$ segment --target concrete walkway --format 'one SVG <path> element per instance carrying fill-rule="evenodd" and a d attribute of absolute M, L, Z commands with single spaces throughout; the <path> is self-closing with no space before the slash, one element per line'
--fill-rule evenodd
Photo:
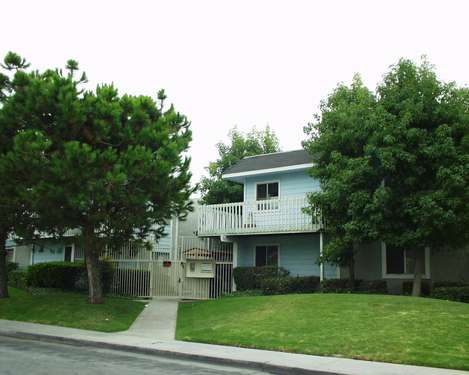
<path fill-rule="evenodd" d="M 73 345 L 122 350 L 135 353 L 153 354 L 168 357 L 203 361 L 215 364 L 235 365 L 283 374 L 314 374 L 369 375 L 469 375 L 469 372 L 452 370 L 364 361 L 341 358 L 315 356 L 215 345 L 156 339 L 145 335 L 137 336 L 143 330 L 138 328 L 132 333 L 127 332 L 117 333 L 107 333 L 12 321 L 0 320 L 0 336 L 35 339 L 65 343 Z"/>
<path fill-rule="evenodd" d="M 170 298 L 158 298 L 152 300 L 147 303 L 145 308 L 126 333 L 125 334 L 162 340 L 174 340 L 175 336 L 178 304 L 178 299 Z"/>

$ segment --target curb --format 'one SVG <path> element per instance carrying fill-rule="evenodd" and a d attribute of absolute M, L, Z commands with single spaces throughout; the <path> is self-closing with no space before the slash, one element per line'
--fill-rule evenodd
<path fill-rule="evenodd" d="M 261 362 L 233 359 L 217 357 L 201 354 L 191 354 L 168 350 L 147 348 L 128 345 L 89 340 L 42 334 L 6 331 L 0 331 L 0 336 L 21 339 L 25 339 L 87 347 L 91 346 L 97 348 L 124 351 L 133 353 L 159 356 L 176 359 L 190 360 L 205 363 L 235 366 L 259 370 L 266 371 L 276 374 L 323 375 L 342 375 L 345 373 L 327 372 L 320 370 L 310 370 L 302 368 L 276 365 L 265 362 Z"/>

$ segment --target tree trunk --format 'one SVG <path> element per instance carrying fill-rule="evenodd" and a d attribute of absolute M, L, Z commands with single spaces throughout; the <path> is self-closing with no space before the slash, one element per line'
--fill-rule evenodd
<path fill-rule="evenodd" d="M 8 290 L 8 278 L 7 267 L 6 256 L 7 254 L 5 244 L 6 246 L 7 232 L 0 232 L 0 298 L 5 298 L 9 297 Z"/>
<path fill-rule="evenodd" d="M 415 260 L 415 268 L 413 284 L 412 291 L 412 296 L 421 296 L 422 283 L 423 263 L 424 259 L 421 255 L 422 251 L 415 251 L 414 262 Z"/>
<path fill-rule="evenodd" d="M 84 230 L 85 242 L 85 259 L 87 271 L 88 278 L 89 292 L 89 304 L 99 304 L 103 303 L 103 295 L 101 277 L 101 271 L 99 263 L 99 248 L 96 244 L 94 229 L 89 228 Z"/>

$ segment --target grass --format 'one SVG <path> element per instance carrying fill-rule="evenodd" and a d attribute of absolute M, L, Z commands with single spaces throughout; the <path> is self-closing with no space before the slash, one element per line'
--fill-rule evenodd
<path fill-rule="evenodd" d="M 329 356 L 343 357 L 397 363 L 469 370 L 469 304 L 424 298 L 395 296 L 347 294 L 305 294 L 297 295 L 247 297 L 229 297 L 219 300 L 180 304 L 177 325 L 176 338 L 181 340 Z"/>
<path fill-rule="evenodd" d="M 84 294 L 68 292 L 56 292 L 39 295 L 32 295 L 22 290 L 9 288 L 10 298 L 0 300 L 0 319 L 30 322 L 106 332 L 113 332 L 127 330 L 132 323 L 144 308 L 144 303 L 124 298 L 112 297 L 106 297 L 104 303 L 99 305 L 92 305 L 87 303 L 87 296 Z"/>

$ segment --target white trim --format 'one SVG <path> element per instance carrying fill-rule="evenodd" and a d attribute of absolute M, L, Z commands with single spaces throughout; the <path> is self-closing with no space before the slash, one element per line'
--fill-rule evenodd
<path fill-rule="evenodd" d="M 242 172 L 223 174 L 221 178 L 227 179 L 241 177 L 257 175 L 265 174 L 270 173 L 282 172 L 298 170 L 307 169 L 313 167 L 315 163 L 308 163 L 304 164 L 300 164 L 288 166 L 264 169 L 254 170 Z"/>
<path fill-rule="evenodd" d="M 318 234 L 320 234 L 319 241 L 320 239 L 320 249 L 319 247 L 320 252 L 320 256 L 322 256 L 323 252 L 323 233 L 322 231 Z M 324 279 L 324 265 L 322 261 L 321 260 L 320 267 L 320 281 L 323 281 Z"/>
<path fill-rule="evenodd" d="M 247 200 L 247 188 L 246 179 L 244 179 L 242 183 L 243 185 L 243 202 L 246 202 Z"/>
<path fill-rule="evenodd" d="M 256 267 L 256 248 L 258 247 L 265 246 L 263 247 L 276 246 L 277 248 L 277 259 L 278 257 L 277 266 L 278 268 L 281 267 L 280 260 L 280 244 L 278 243 L 260 243 L 258 244 L 254 244 L 253 255 L 253 266 Z"/>
<path fill-rule="evenodd" d="M 238 265 L 238 243 L 239 242 L 235 241 L 233 243 L 233 253 L 232 264 L 232 268 L 235 269 Z M 232 277 L 232 290 L 235 291 L 236 291 L 236 285 L 234 277 Z"/>
<path fill-rule="evenodd" d="M 381 241 L 381 253 L 382 275 L 382 279 L 414 279 L 414 273 L 393 274 L 389 274 L 386 272 L 387 268 L 386 251 L 386 245 L 384 241 Z M 431 279 L 430 264 L 430 251 L 429 247 L 425 247 L 425 274 L 422 274 L 422 278 L 427 279 Z M 404 268 L 406 263 L 405 260 L 406 255 L 404 252 Z"/>
<path fill-rule="evenodd" d="M 72 243 L 72 251 L 71 258 L 71 262 L 75 262 L 75 243 Z"/>

